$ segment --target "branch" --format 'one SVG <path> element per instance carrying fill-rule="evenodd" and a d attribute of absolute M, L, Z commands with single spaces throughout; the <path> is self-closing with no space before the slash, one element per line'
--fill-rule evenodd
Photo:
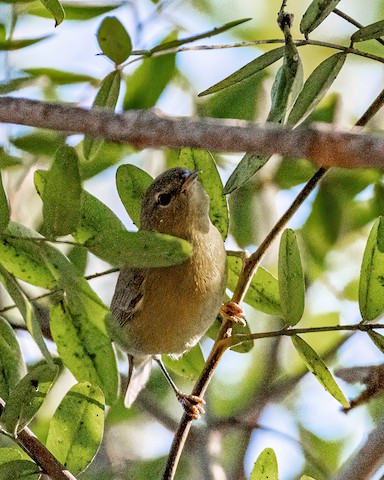
<path fill-rule="evenodd" d="M 27 426 L 21 431 L 19 432 L 18 436 L 14 439 L 17 443 L 41 468 L 52 480 L 76 480 L 76 478 L 67 470 L 65 468 L 39 440 Z M 5 405 L 4 400 L 0 398 L 0 414 Z"/>
<path fill-rule="evenodd" d="M 279 154 L 285 156 L 308 158 L 321 167 L 335 166 L 352 168 L 361 167 L 382 167 L 384 163 L 384 137 L 362 134 L 360 129 L 348 130 L 337 129 L 334 125 L 321 124 L 307 127 L 302 126 L 294 130 L 273 124 L 258 125 L 240 120 L 207 118 L 193 119 L 186 117 L 169 117 L 158 110 L 132 110 L 119 115 L 100 109 L 89 110 L 65 104 L 52 103 L 23 99 L 1 97 L 0 102 L 0 122 L 25 125 L 73 133 L 81 133 L 122 143 L 128 143 L 140 148 L 155 148 L 164 147 L 181 148 L 186 146 L 223 152 L 247 152 L 263 155 Z"/>

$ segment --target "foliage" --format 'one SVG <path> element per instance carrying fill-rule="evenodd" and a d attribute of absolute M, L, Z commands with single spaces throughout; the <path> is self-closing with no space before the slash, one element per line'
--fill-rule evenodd
<path fill-rule="evenodd" d="M 119 391 L 119 353 L 112 346 L 104 325 L 114 284 L 107 275 L 123 265 L 146 268 L 165 267 L 182 263 L 191 256 L 191 245 L 183 239 L 125 227 L 126 219 L 139 228 L 141 200 L 155 173 L 175 165 L 199 171 L 199 178 L 210 198 L 210 216 L 229 248 L 227 292 L 235 292 L 249 258 L 239 247 L 255 252 L 277 219 L 272 204 L 286 211 L 302 186 L 317 174 L 306 159 L 269 158 L 246 152 L 242 157 L 217 154 L 188 147 L 178 151 L 137 151 L 128 146 L 111 144 L 100 138 L 80 138 L 69 133 L 13 128 L 0 151 L 0 399 L 0 478 L 40 478 L 42 467 L 18 447 L 19 434 L 28 425 L 56 458 L 78 478 L 160 478 L 165 464 L 163 442 L 156 434 L 149 413 L 167 429 L 174 430 L 181 413 L 158 371 L 154 371 L 147 388 L 131 410 L 124 409 Z M 294 129 L 320 120 L 336 125 L 343 103 L 351 108 L 343 113 L 350 125 L 369 104 L 355 106 L 353 92 L 344 86 L 350 72 L 383 61 L 383 21 L 379 19 L 379 2 L 372 2 L 372 19 L 364 26 L 337 11 L 339 1 L 287 2 L 286 10 L 295 14 L 295 19 L 281 11 L 278 24 L 270 17 L 257 26 L 249 16 L 260 17 L 247 2 L 238 2 L 246 18 L 236 20 L 234 12 L 210 0 L 194 1 L 190 7 L 175 4 L 175 13 L 167 9 L 167 2 L 91 2 L 2 0 L 0 10 L 6 13 L 0 25 L 0 52 L 9 70 L 0 84 L 0 94 L 23 95 L 56 102 L 83 102 L 93 108 L 117 111 L 162 107 L 179 116 L 185 98 L 199 115 L 278 123 Z M 246 474 L 252 479 L 279 478 L 326 479 L 340 471 L 345 449 L 350 450 L 356 420 L 341 418 L 355 392 L 338 383 L 332 373 L 334 366 L 380 362 L 384 347 L 380 321 L 384 311 L 384 191 L 382 173 L 374 170 L 355 171 L 334 168 L 328 171 L 308 200 L 309 190 L 298 203 L 305 202 L 306 211 L 293 212 L 295 229 L 282 227 L 279 251 L 271 250 L 267 261 L 256 269 L 243 295 L 248 326 L 234 325 L 231 348 L 209 387 L 207 421 L 196 430 L 194 446 L 184 451 L 177 478 L 208 478 L 205 468 L 215 469 L 212 443 L 219 442 L 223 448 L 220 463 L 228 478 L 244 478 L 244 457 Z M 73 32 L 84 28 L 98 44 L 93 62 L 100 68 L 58 67 L 50 57 L 49 48 L 69 23 Z M 186 389 L 201 375 L 207 351 L 221 328 L 217 319 L 200 344 L 179 359 L 164 358 L 164 362 Z M 283 420 L 271 421 L 275 437 L 301 446 L 295 462 L 289 469 L 277 443 L 264 442 L 259 419 L 278 403 Z M 200 42 L 216 36 L 237 50 L 209 49 L 216 75 L 208 75 L 188 50 L 208 48 Z M 340 436 L 315 421 L 326 416 L 315 399 L 328 403 L 334 422 L 342 426 Z M 202 23 L 222 26 L 184 33 L 181 26 L 190 13 Z M 341 26 L 339 37 L 321 34 L 332 20 Z M 67 45 L 64 36 L 57 56 L 77 53 Z M 378 399 L 363 407 L 373 424 L 378 420 L 369 409 Z M 375 131 L 383 130 L 379 116 L 371 122 Z M 124 209 L 106 194 L 117 192 Z M 32 19 L 34 27 L 23 33 L 23 26 Z M 384 388 L 379 385 L 373 394 L 379 398 Z M 243 65 L 238 69 L 239 58 L 245 50 Z M 79 49 L 82 32 L 73 44 Z M 290 440 L 282 432 L 291 427 Z"/>

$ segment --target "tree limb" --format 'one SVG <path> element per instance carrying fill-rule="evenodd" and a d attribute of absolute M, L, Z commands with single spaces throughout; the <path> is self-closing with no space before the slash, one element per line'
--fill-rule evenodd
<path fill-rule="evenodd" d="M 361 129 L 347 130 L 338 129 L 333 125 L 320 124 L 308 127 L 304 126 L 294 129 L 272 124 L 255 124 L 241 120 L 206 118 L 192 119 L 188 117 L 170 117 L 158 110 L 132 110 L 119 115 L 102 109 L 89 110 L 70 105 L 7 97 L 0 97 L 0 122 L 14 124 L 19 124 L 73 133 L 81 133 L 122 143 L 130 143 L 138 148 L 185 147 L 199 148 L 224 152 L 248 152 L 263 155 L 279 154 L 289 156 L 308 158 L 318 166 L 325 167 L 335 166 L 352 168 L 361 167 L 384 167 L 384 137 L 360 133 Z"/>

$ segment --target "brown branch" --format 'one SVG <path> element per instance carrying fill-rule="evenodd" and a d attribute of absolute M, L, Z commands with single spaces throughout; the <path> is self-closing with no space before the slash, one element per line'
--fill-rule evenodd
<path fill-rule="evenodd" d="M 67 470 L 65 468 L 39 440 L 28 427 L 26 427 L 19 432 L 17 438 L 13 438 L 19 446 L 39 465 L 43 472 L 49 476 L 53 480 L 76 480 L 76 478 Z M 5 404 L 4 400 L 0 398 L 0 413 Z"/>
<path fill-rule="evenodd" d="M 320 167 L 336 166 L 353 168 L 360 167 L 382 167 L 384 163 L 384 138 L 361 133 L 360 129 L 349 131 L 339 129 L 329 125 L 318 125 L 291 129 L 272 124 L 257 125 L 242 120 L 208 118 L 192 119 L 185 117 L 171 118 L 157 110 L 132 110 L 120 115 L 99 109 L 89 110 L 69 105 L 36 101 L 25 99 L 1 97 L 0 102 L 0 122 L 25 125 L 73 133 L 81 133 L 123 143 L 128 143 L 140 148 L 159 147 L 181 148 L 186 146 L 224 152 L 248 152 L 263 155 L 279 154 L 289 156 L 308 158 Z"/>

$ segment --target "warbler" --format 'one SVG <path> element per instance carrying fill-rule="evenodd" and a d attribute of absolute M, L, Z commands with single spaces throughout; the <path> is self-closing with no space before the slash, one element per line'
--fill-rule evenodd
<path fill-rule="evenodd" d="M 112 338 L 128 355 L 129 364 L 128 383 L 125 399 L 125 406 L 130 407 L 148 380 L 151 370 L 152 359 L 157 361 L 173 387 L 179 400 L 189 415 L 196 419 L 203 410 L 201 405 L 205 402 L 198 397 L 181 394 L 166 371 L 160 357 L 163 353 L 177 358 L 194 346 L 213 322 L 222 304 L 226 283 L 226 253 L 221 235 L 209 218 L 209 198 L 198 178 L 198 172 L 179 168 L 172 168 L 159 175 L 148 188 L 143 200 L 140 219 L 140 230 L 151 231 L 169 234 L 186 240 L 192 244 L 192 256 L 181 265 L 159 268 L 122 268 L 116 286 L 112 301 L 108 325 Z"/>

